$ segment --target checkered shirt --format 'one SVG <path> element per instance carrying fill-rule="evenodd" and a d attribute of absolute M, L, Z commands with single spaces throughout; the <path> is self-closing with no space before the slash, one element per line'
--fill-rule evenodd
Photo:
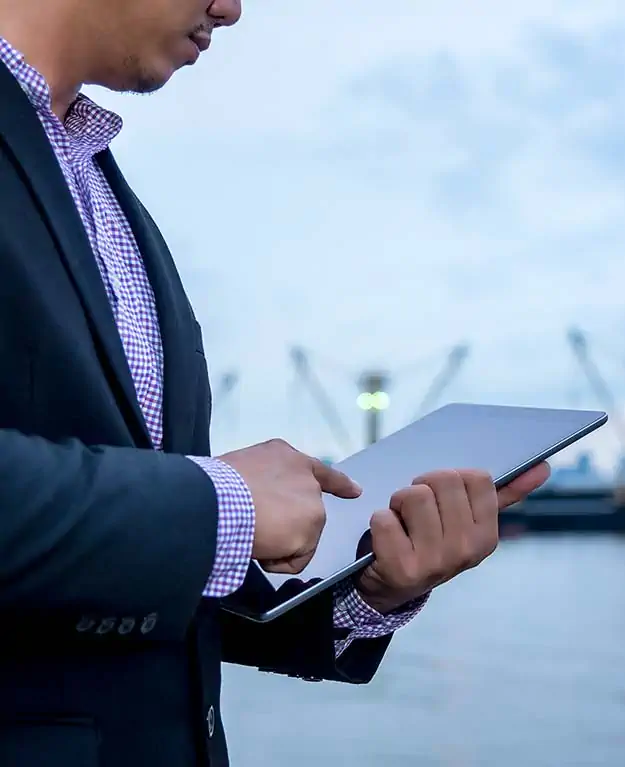
<path fill-rule="evenodd" d="M 12 73 L 35 109 L 56 156 L 88 236 L 105 288 L 128 362 L 138 400 L 155 450 L 162 450 L 163 352 L 154 296 L 134 235 L 94 156 L 107 148 L 123 127 L 120 116 L 100 107 L 82 93 L 77 97 L 63 122 L 52 113 L 50 91 L 45 78 L 25 61 L 22 55 L 5 40 L 0 37 L 0 59 Z M 217 549 L 213 569 L 203 594 L 208 597 L 220 598 L 238 590 L 250 565 L 254 533 L 255 509 L 249 489 L 236 471 L 219 459 L 189 456 L 211 479 L 215 487 L 218 503 Z M 350 584 L 343 584 L 336 589 L 334 597 L 334 622 L 336 627 L 350 629 L 348 637 L 335 643 L 337 656 L 355 639 L 380 637 L 401 628 L 419 612 L 425 601 L 420 600 L 401 613 L 383 616 L 368 606 Z"/>

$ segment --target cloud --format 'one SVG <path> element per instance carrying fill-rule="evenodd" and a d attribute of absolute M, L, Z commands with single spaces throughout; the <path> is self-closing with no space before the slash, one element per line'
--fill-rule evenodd
<path fill-rule="evenodd" d="M 250 0 L 241 26 L 216 36 L 214 49 L 200 66 L 179 75 L 162 93 L 144 100 L 99 93 L 98 98 L 124 114 L 125 128 L 115 150 L 130 179 L 159 222 L 170 242 L 204 330 L 213 371 L 237 366 L 242 373 L 239 426 L 217 417 L 216 444 L 229 446 L 280 433 L 318 453 L 336 448 L 308 395 L 291 396 L 288 346 L 297 342 L 339 360 L 354 373 L 378 364 L 393 370 L 426 356 L 436 361 L 398 387 L 393 424 L 407 418 L 452 345 L 464 339 L 472 344 L 471 356 L 445 397 L 558 405 L 572 404 L 570 391 L 578 392 L 577 404 L 599 404 L 572 358 L 564 333 L 571 323 L 586 328 L 593 339 L 613 338 L 618 349 L 623 321 L 625 217 L 623 183 L 625 98 L 619 80 L 625 64 L 625 8 L 614 0 L 593 4 L 560 0 L 518 3 L 396 0 L 388 11 L 372 0 L 321 1 L 308 5 Z M 355 435 L 361 430 L 352 389 L 327 369 L 324 378 Z M 622 375 L 605 361 L 611 385 L 623 393 Z M 599 443 L 603 463 L 613 460 L 614 443 Z"/>

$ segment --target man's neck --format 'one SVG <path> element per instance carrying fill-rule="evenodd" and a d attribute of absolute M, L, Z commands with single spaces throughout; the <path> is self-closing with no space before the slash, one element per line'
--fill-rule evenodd
<path fill-rule="evenodd" d="M 82 84 L 80 75 L 81 69 L 80 51 L 71 43 L 78 38 L 72 32 L 71 17 L 69 13 L 71 0 L 49 0 L 43 3 L 32 3 L 28 0 L 0 0 L 0 35 L 24 56 L 26 62 L 40 73 L 46 80 L 50 89 L 52 111 L 63 121 Z"/>

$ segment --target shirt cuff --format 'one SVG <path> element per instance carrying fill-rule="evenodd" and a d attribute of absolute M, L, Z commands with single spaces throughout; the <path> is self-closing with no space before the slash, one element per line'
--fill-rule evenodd
<path fill-rule="evenodd" d="M 334 627 L 351 630 L 348 636 L 335 642 L 335 651 L 336 657 L 343 653 L 352 642 L 358 639 L 367 639 L 378 638 L 393 633 L 411 622 L 423 608 L 430 596 L 430 592 L 419 598 L 408 603 L 398 610 L 385 615 L 380 613 L 365 602 L 350 580 L 338 585 L 334 593 Z"/>
<path fill-rule="evenodd" d="M 204 597 L 223 598 L 235 592 L 243 583 L 250 565 L 255 531 L 255 508 L 251 494 L 244 480 L 232 467 L 218 459 L 212 458 L 187 456 L 207 474 L 212 481 L 216 491 L 218 508 L 217 543 L 213 568 L 203 593 Z"/>

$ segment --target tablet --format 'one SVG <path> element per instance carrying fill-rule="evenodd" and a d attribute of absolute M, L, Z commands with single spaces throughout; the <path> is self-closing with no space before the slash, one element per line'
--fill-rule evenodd
<path fill-rule="evenodd" d="M 324 495 L 327 521 L 314 557 L 298 577 L 304 580 L 321 579 L 306 589 L 266 610 L 236 603 L 236 599 L 223 601 L 223 608 L 260 623 L 276 619 L 314 596 L 362 570 L 373 561 L 373 553 L 355 559 L 359 541 L 367 533 L 372 512 L 387 507 L 393 492 L 410 485 L 415 477 L 434 470 L 451 469 L 476 469 L 488 472 L 493 478 L 497 487 L 503 486 L 534 466 L 591 433 L 608 421 L 606 412 L 475 404 L 453 403 L 438 409 L 335 465 L 360 484 L 364 491 L 359 498 L 346 500 Z M 276 588 L 294 576 L 265 573 Z"/>

